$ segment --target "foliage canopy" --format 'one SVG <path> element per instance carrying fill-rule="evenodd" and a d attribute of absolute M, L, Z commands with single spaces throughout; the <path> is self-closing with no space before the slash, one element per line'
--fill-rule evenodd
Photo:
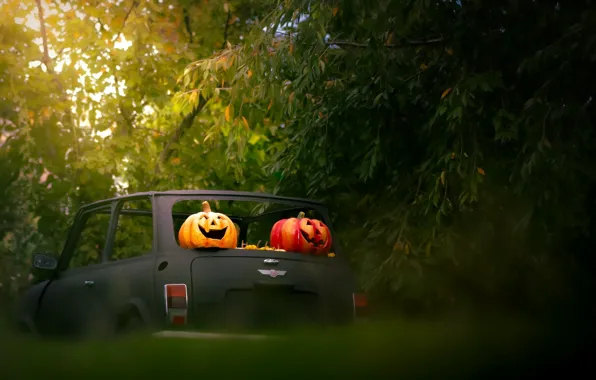
<path fill-rule="evenodd" d="M 367 289 L 432 310 L 453 302 L 474 301 L 518 307 L 544 305 L 550 295 L 568 299 L 575 291 L 562 268 L 576 270 L 594 261 L 586 256 L 594 235 L 594 144 L 593 65 L 596 58 L 596 12 L 590 1 L 561 2 L 384 0 L 373 3 L 361 0 L 207 1 L 132 1 L 110 2 L 84 1 L 50 3 L 46 11 L 47 41 L 41 56 L 33 40 L 41 34 L 13 21 L 35 10 L 36 4 L 22 6 L 11 0 L 2 16 L 1 48 L 14 54 L 2 54 L 2 173 L 0 190 L 11 206 L 2 211 L 2 236 L 14 236 L 10 250 L 28 256 L 33 248 L 21 249 L 33 220 L 38 220 L 37 239 L 56 248 L 67 222 L 65 211 L 115 192 L 173 188 L 211 188 L 265 191 L 318 198 L 330 203 L 342 240 Z"/>

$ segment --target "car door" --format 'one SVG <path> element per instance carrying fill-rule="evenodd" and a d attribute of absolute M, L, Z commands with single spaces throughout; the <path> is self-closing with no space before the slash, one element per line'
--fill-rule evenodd
<path fill-rule="evenodd" d="M 101 300 L 97 290 L 100 289 L 104 280 L 102 264 L 103 251 L 106 245 L 106 239 L 110 221 L 110 204 L 105 206 L 81 212 L 76 218 L 73 230 L 66 244 L 60 259 L 58 270 L 55 277 L 50 281 L 42 295 L 38 311 L 36 315 L 36 325 L 39 333 L 46 334 L 72 335 L 82 333 L 90 322 L 98 319 L 97 311 L 101 309 Z"/>
<path fill-rule="evenodd" d="M 102 286 L 97 291 L 101 292 L 101 298 L 107 301 L 104 308 L 114 318 L 115 328 L 125 328 L 129 318 L 138 316 L 145 323 L 150 324 L 154 323 L 150 307 L 155 303 L 153 289 L 155 265 L 155 257 L 153 253 L 153 231 L 152 196 L 142 196 L 119 201 L 115 207 L 114 216 L 114 229 L 110 232 L 108 240 L 109 244 L 106 254 L 106 261 L 102 266 Z"/>

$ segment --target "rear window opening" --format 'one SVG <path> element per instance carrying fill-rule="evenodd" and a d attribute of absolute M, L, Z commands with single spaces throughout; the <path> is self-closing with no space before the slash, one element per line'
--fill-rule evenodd
<path fill-rule="evenodd" d="M 203 212 L 203 202 L 208 201 L 211 212 L 211 219 L 203 215 L 193 226 L 193 233 L 202 238 L 217 239 L 225 239 L 223 231 L 228 224 L 218 214 L 222 214 L 226 216 L 233 222 L 237 235 L 235 246 L 226 248 L 245 249 L 264 249 L 271 250 L 278 249 L 297 253 L 323 255 L 334 257 L 333 238 L 327 226 L 328 224 L 321 213 L 314 209 L 307 206 L 290 205 L 272 202 L 243 201 L 231 200 L 194 199 L 192 200 L 180 200 L 173 205 L 172 214 L 176 242 L 182 247 L 187 248 L 179 241 L 179 231 L 189 216 Z M 290 218 L 299 218 L 295 222 L 275 224 L 281 221 Z M 273 231 L 275 225 L 277 230 Z M 274 235 L 272 241 L 272 231 Z"/>

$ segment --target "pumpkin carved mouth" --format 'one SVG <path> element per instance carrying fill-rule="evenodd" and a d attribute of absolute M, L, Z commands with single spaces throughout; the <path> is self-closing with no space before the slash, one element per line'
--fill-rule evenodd
<path fill-rule="evenodd" d="M 213 230 L 211 229 L 208 233 L 203 227 L 199 226 L 199 228 L 202 234 L 209 239 L 220 240 L 226 235 L 227 227 L 222 228 L 224 229 L 217 230 Z"/>
<path fill-rule="evenodd" d="M 300 230 L 301 233 L 303 238 L 308 242 L 316 246 L 320 246 L 324 243 L 322 239 L 320 239 L 320 236 L 316 236 L 312 238 L 310 238 L 306 232 L 302 230 Z M 315 233 L 316 235 L 320 235 L 316 232 Z"/>

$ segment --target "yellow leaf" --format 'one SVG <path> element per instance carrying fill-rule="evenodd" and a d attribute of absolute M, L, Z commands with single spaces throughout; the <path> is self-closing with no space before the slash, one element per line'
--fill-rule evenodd
<path fill-rule="evenodd" d="M 242 115 L 242 120 L 244 124 L 246 129 L 249 129 L 249 125 L 247 119 L 243 116 Z"/>
<path fill-rule="evenodd" d="M 273 106 L 271 105 L 273 104 L 272 99 L 271 99 L 269 104 L 267 108 L 267 110 L 271 110 L 269 109 Z"/>
<path fill-rule="evenodd" d="M 442 99 L 443 99 L 451 92 L 452 88 L 448 88 L 442 93 L 441 98 Z"/>
<path fill-rule="evenodd" d="M 181 161 L 182 160 L 178 157 L 176 157 L 171 159 L 171 163 L 174 165 L 179 165 Z"/>
<path fill-rule="evenodd" d="M 423 71 L 427 70 L 428 69 L 428 65 L 427 65 L 423 63 L 420 65 L 420 69 Z"/>
<path fill-rule="evenodd" d="M 220 66 L 220 65 L 223 66 L 224 70 L 228 69 L 227 68 L 225 64 L 227 60 L 227 56 L 221 56 L 216 62 L 216 68 Z"/>
<path fill-rule="evenodd" d="M 386 44 L 388 45 L 392 44 L 393 40 L 393 33 L 389 33 L 387 37 Z"/>
<path fill-rule="evenodd" d="M 440 181 L 443 186 L 445 183 L 445 170 L 443 170 L 440 177 Z"/>
<path fill-rule="evenodd" d="M 226 107 L 225 112 L 225 120 L 230 123 L 232 111 L 231 106 L 231 104 L 230 104 Z"/>
<path fill-rule="evenodd" d="M 483 168 L 479 167 L 477 169 L 478 173 L 484 176 L 485 174 L 485 172 Z"/>
<path fill-rule="evenodd" d="M 455 153 L 452 153 L 451 155 L 451 159 L 454 159 L 455 157 Z"/>
<path fill-rule="evenodd" d="M 190 95 L 189 97 L 189 101 L 192 103 L 195 103 L 198 97 L 198 95 L 197 91 L 193 91 Z"/>
<path fill-rule="evenodd" d="M 409 243 L 406 243 L 404 251 L 406 255 L 410 253 L 410 247 Z"/>
<path fill-rule="evenodd" d="M 253 72 L 249 69 L 247 73 L 248 78 L 250 78 L 253 74 Z"/>
<path fill-rule="evenodd" d="M 333 10 L 333 16 L 335 17 L 339 10 L 339 7 L 334 7 Z"/>
<path fill-rule="evenodd" d="M 7 232 L 4 237 L 3 240 L 5 243 L 8 242 L 12 241 L 14 239 L 15 235 L 13 232 Z"/>

